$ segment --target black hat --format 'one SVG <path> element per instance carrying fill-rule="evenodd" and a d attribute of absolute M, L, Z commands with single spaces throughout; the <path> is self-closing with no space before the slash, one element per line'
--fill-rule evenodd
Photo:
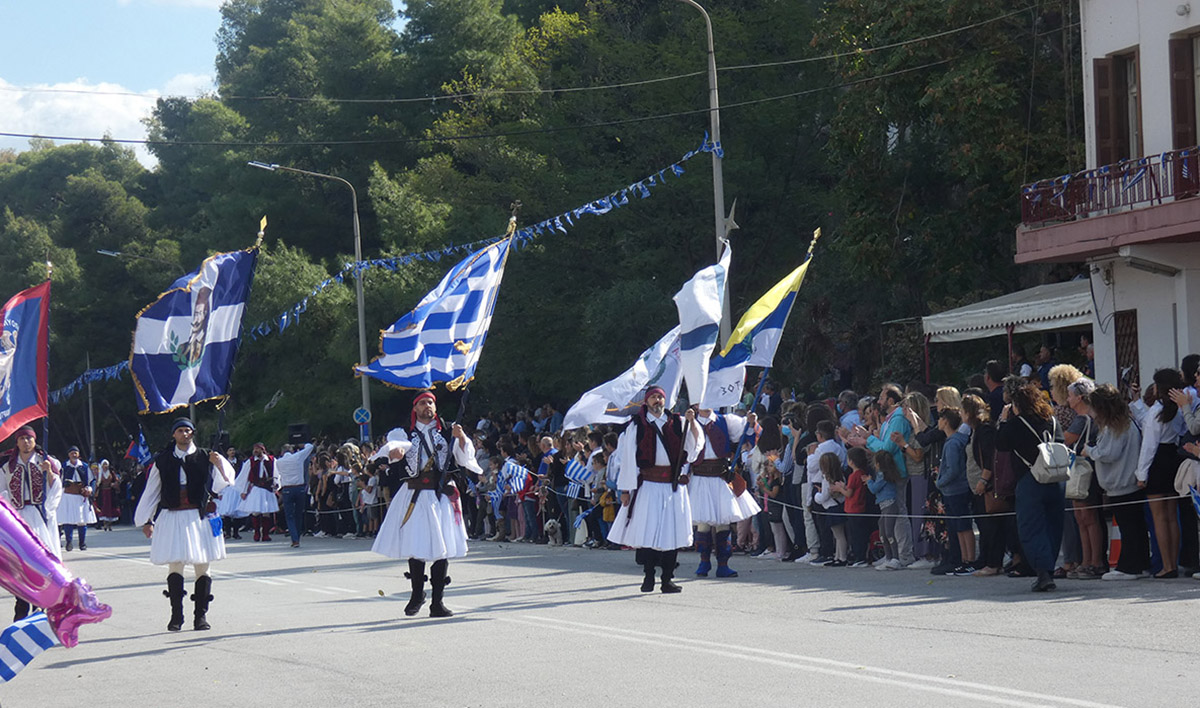
<path fill-rule="evenodd" d="M 72 445 L 67 450 L 68 454 L 72 452 L 80 453 L 80 450 L 78 446 Z"/>
<path fill-rule="evenodd" d="M 186 417 L 182 417 L 175 420 L 172 425 L 172 433 L 182 427 L 186 427 L 194 431 L 195 427 L 191 420 Z"/>

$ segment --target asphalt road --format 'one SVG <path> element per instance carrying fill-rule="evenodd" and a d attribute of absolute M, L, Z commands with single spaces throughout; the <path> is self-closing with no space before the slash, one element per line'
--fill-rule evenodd
<path fill-rule="evenodd" d="M 368 540 L 306 538 L 297 550 L 278 537 L 272 543 L 232 542 L 228 559 L 215 564 L 210 631 L 166 632 L 165 569 L 148 564 L 148 544 L 138 530 L 89 533 L 89 551 L 67 553 L 68 567 L 91 583 L 100 599 L 115 608 L 109 621 L 81 628 L 79 647 L 50 649 L 9 684 L 0 684 L 0 706 L 288 706 L 725 706 L 1175 706 L 1196 705 L 1200 670 L 1200 582 L 1190 579 L 1127 582 L 1059 581 L 1058 591 L 1035 595 L 1026 579 L 933 577 L 922 571 L 877 572 L 870 569 L 825 569 L 735 556 L 738 579 L 694 579 L 695 554 L 681 553 L 681 595 L 643 594 L 632 553 L 501 543 L 473 543 L 468 558 L 451 562 L 447 604 L 458 614 L 449 620 L 402 616 L 408 592 L 400 564 L 370 553 Z"/>

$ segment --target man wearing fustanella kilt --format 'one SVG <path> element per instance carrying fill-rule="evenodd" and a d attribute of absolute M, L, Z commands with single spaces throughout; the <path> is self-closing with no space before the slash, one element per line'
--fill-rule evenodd
<path fill-rule="evenodd" d="M 661 567 L 661 592 L 677 593 L 682 590 L 673 580 L 679 549 L 692 545 L 692 512 L 688 489 L 688 478 L 682 464 L 696 460 L 700 446 L 700 431 L 694 424 L 694 413 L 690 408 L 683 417 L 666 409 L 666 393 L 661 387 L 653 386 L 647 390 L 644 404 L 620 434 L 615 452 L 619 462 L 618 488 L 620 492 L 621 505 L 608 536 L 609 542 L 637 549 L 637 560 L 645 569 L 641 592 L 652 592 L 655 586 L 655 567 Z"/>
<path fill-rule="evenodd" d="M 86 550 L 86 531 L 88 525 L 97 523 L 97 518 L 92 505 L 92 495 L 98 481 L 93 479 L 89 465 L 80 458 L 80 449 L 73 445 L 68 448 L 68 459 L 62 466 L 62 473 L 63 496 L 58 509 L 58 520 L 65 533 L 66 540 L 65 551 L 71 551 L 74 531 L 78 528 L 79 550 Z"/>
<path fill-rule="evenodd" d="M 135 524 L 142 526 L 145 536 L 151 539 L 150 560 L 154 565 L 168 565 L 167 589 L 163 594 L 170 599 L 171 615 L 167 630 L 179 632 L 184 622 L 183 601 L 185 596 L 183 571 L 186 564 L 193 565 L 196 577 L 193 593 L 195 630 L 210 629 L 206 616 L 212 598 L 209 563 L 227 556 L 218 517 L 206 518 L 215 508 L 214 497 L 233 482 L 234 472 L 228 461 L 217 452 L 199 448 L 193 443 L 194 427 L 189 418 L 179 418 L 173 424 L 172 436 L 175 442 L 157 455 L 148 473 L 145 490 L 135 512 Z"/>
<path fill-rule="evenodd" d="M 695 544 L 701 559 L 695 575 L 707 577 L 711 569 L 711 557 L 715 553 L 718 564 L 716 578 L 737 577 L 737 573 L 728 566 L 732 551 L 729 524 L 751 518 L 762 509 L 732 468 L 731 459 L 746 430 L 754 428 L 756 415 L 752 412 L 745 418 L 729 414 L 720 414 L 708 409 L 697 409 L 696 423 L 704 431 L 704 445 L 695 461 L 689 467 L 689 488 L 693 520 L 696 524 Z"/>
<path fill-rule="evenodd" d="M 16 431 L 16 448 L 5 453 L 0 464 L 0 495 L 17 512 L 46 548 L 56 557 L 61 557 L 57 519 L 57 511 L 62 495 L 62 487 L 59 463 L 36 445 L 36 434 L 32 427 L 24 426 Z M 31 608 L 27 601 L 17 598 L 14 621 L 26 618 Z"/>
<path fill-rule="evenodd" d="M 444 589 L 450 582 L 447 559 L 463 557 L 467 549 L 467 534 L 460 501 L 460 486 L 466 484 L 468 474 L 475 479 L 482 471 L 475 459 L 475 446 L 458 424 L 448 425 L 437 416 L 436 397 L 426 390 L 415 397 L 409 427 L 391 430 L 384 444 L 371 459 L 387 458 L 403 483 L 393 498 L 372 547 L 373 552 L 399 560 L 408 559 L 409 570 L 405 575 L 411 582 L 412 595 L 404 610 L 405 615 L 414 616 L 425 602 L 424 582 L 429 579 L 432 589 L 430 617 L 448 617 L 454 615 L 443 603 Z M 429 577 L 425 575 L 426 563 L 431 563 Z"/>
<path fill-rule="evenodd" d="M 240 495 L 239 511 L 243 515 L 250 515 L 254 532 L 253 541 L 271 541 L 270 532 L 273 516 L 279 509 L 276 491 L 279 487 L 274 457 L 268 454 L 264 443 L 259 442 L 254 445 L 252 456 L 244 462 L 235 484 L 237 491 Z"/>

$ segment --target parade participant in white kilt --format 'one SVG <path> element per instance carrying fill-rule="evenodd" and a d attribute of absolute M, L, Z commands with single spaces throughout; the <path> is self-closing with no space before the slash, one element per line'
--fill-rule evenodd
<path fill-rule="evenodd" d="M 696 419 L 697 425 L 703 430 L 705 443 L 696 461 L 689 466 L 688 473 L 690 480 L 689 488 L 693 520 L 696 524 L 695 544 L 701 559 L 695 575 L 707 576 L 711 570 L 711 557 L 715 551 L 718 564 L 716 578 L 737 577 L 738 573 L 729 567 L 728 562 L 732 554 L 729 525 L 751 517 L 760 512 L 761 508 L 740 478 L 735 476 L 730 459 L 747 429 L 753 429 L 756 415 L 752 412 L 745 418 L 729 414 L 719 414 L 707 409 L 698 409 Z"/>
<path fill-rule="evenodd" d="M 424 582 L 430 579 L 432 590 L 430 617 L 450 617 L 453 613 L 443 605 L 444 587 L 449 584 L 448 559 L 465 556 L 467 548 L 467 532 L 461 509 L 459 483 L 453 479 L 465 472 L 477 477 L 482 471 L 475 459 L 474 445 L 458 424 L 448 426 L 437 416 L 436 399 L 432 392 L 425 391 L 415 397 L 409 427 L 393 429 L 388 435 L 388 440 L 371 459 L 387 457 L 403 483 L 392 500 L 372 548 L 374 552 L 399 560 L 408 559 L 409 571 L 404 575 L 411 580 L 412 595 L 404 610 L 405 615 L 414 616 L 425 602 Z M 431 562 L 429 578 L 425 574 L 426 562 Z"/>
<path fill-rule="evenodd" d="M 199 448 L 193 442 L 194 426 L 188 418 L 179 418 L 173 423 L 172 436 L 175 442 L 157 455 L 148 473 L 146 487 L 135 512 L 135 524 L 142 526 L 145 536 L 151 539 L 150 562 L 168 566 L 167 589 L 164 594 L 171 602 L 171 618 L 167 627 L 169 631 L 179 631 L 183 625 L 184 565 L 192 564 L 196 577 L 193 593 L 195 630 L 209 630 L 206 614 L 212 599 L 209 563 L 226 557 L 225 545 L 217 517 L 207 518 L 210 511 L 215 511 L 214 496 L 232 483 L 234 472 L 228 461 L 217 452 Z"/>
<path fill-rule="evenodd" d="M 275 467 L 275 458 L 268 453 L 264 443 L 260 442 L 254 444 L 252 456 L 244 462 L 235 484 L 237 491 L 240 496 L 239 513 L 243 515 L 250 515 L 254 532 L 253 541 L 272 541 L 269 532 L 273 524 L 273 516 L 279 509 L 276 491 L 279 487 L 278 476 Z"/>
<path fill-rule="evenodd" d="M 682 469 L 683 463 L 695 461 L 700 446 L 699 429 L 693 424 L 694 412 L 689 409 L 683 417 L 666 410 L 666 395 L 662 388 L 653 385 L 647 391 L 644 404 L 620 435 L 615 453 L 619 460 L 618 487 L 622 503 L 608 535 L 609 542 L 638 549 L 637 557 L 645 572 L 641 592 L 652 592 L 655 585 L 655 567 L 661 567 L 661 589 L 663 593 L 677 593 L 682 590 L 673 580 L 679 549 L 692 545 L 692 513 L 688 490 L 688 478 Z"/>
<path fill-rule="evenodd" d="M 88 464 L 80 459 L 80 449 L 76 446 L 71 446 L 68 450 L 68 459 L 62 466 L 61 471 L 63 494 L 57 513 L 59 524 L 64 529 L 66 541 L 65 550 L 72 551 L 74 530 L 78 529 L 79 549 L 86 550 L 86 531 L 88 525 L 97 523 L 97 519 L 92 503 L 92 496 L 97 483 L 92 474 Z"/>
<path fill-rule="evenodd" d="M 0 468 L 0 496 L 13 507 L 46 548 L 57 557 L 61 557 L 57 518 L 57 511 L 62 495 L 62 488 L 59 463 L 36 445 L 36 434 L 32 427 L 24 426 L 16 432 L 17 447 L 4 455 Z M 16 601 L 14 621 L 25 618 L 31 609 L 29 603 L 19 597 Z"/>

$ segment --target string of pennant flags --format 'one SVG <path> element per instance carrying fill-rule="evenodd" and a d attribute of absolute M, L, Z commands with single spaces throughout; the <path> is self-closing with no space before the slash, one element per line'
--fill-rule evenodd
<path fill-rule="evenodd" d="M 686 153 L 677 161 L 620 189 L 532 225 L 516 229 L 512 237 L 512 247 L 522 250 L 540 235 L 560 233 L 565 235 L 586 215 L 601 216 L 630 204 L 631 197 L 644 200 L 650 197 L 653 189 L 665 186 L 669 177 L 681 178 L 685 173 L 683 163 L 698 155 L 708 153 L 724 158 L 722 143 L 712 141 L 706 131 L 701 146 Z M 349 277 L 360 277 L 365 272 L 373 269 L 394 272 L 415 262 L 439 262 L 447 256 L 462 256 L 495 243 L 508 236 L 504 235 L 417 253 L 345 263 L 337 274 L 322 281 L 304 298 L 278 315 L 245 330 L 253 341 L 273 333 L 280 333 L 299 321 L 301 315 L 307 311 L 309 300 L 335 284 L 341 284 Z M 49 398 L 53 405 L 72 397 L 88 384 L 120 378 L 129 369 L 129 361 L 124 361 L 107 367 L 87 370 L 70 383 L 50 393 Z"/>

